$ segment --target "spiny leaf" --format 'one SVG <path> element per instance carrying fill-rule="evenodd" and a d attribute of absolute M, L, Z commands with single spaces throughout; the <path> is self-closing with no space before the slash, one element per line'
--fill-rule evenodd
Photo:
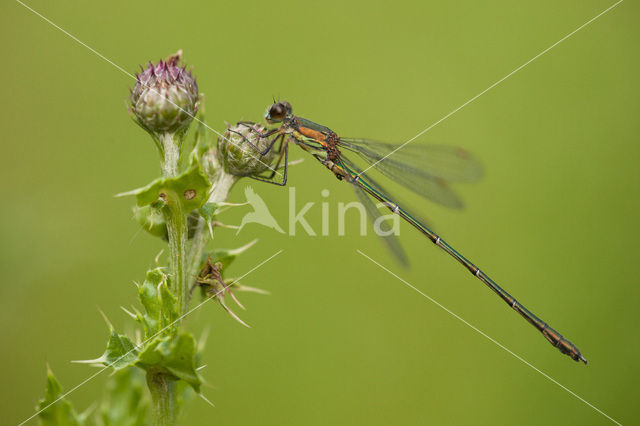
<path fill-rule="evenodd" d="M 218 209 L 219 205 L 216 203 L 210 202 L 206 203 L 200 207 L 199 212 L 202 217 L 208 222 L 211 222 L 216 216 L 216 210 Z"/>
<path fill-rule="evenodd" d="M 144 369 L 148 369 L 151 367 L 156 366 L 161 364 L 163 359 L 162 353 L 157 350 L 158 345 L 165 339 L 170 337 L 157 337 L 147 342 L 144 347 L 138 356 L 138 360 L 136 361 L 136 365 Z"/>
<path fill-rule="evenodd" d="M 171 341 L 164 341 L 157 347 L 167 355 L 165 367 L 173 374 L 188 383 L 198 392 L 201 381 L 195 369 L 195 359 L 196 349 L 195 340 L 191 334 L 183 333 Z"/>
<path fill-rule="evenodd" d="M 128 337 L 118 334 L 114 329 L 110 329 L 110 337 L 107 345 L 107 349 L 101 357 L 91 360 L 74 361 L 78 363 L 99 364 L 111 367 L 117 370 L 132 365 L 136 361 L 138 351 Z"/>
<path fill-rule="evenodd" d="M 134 215 L 135 219 L 138 223 L 145 231 L 154 236 L 159 237 L 165 241 L 168 241 L 168 231 L 165 218 L 160 208 L 154 207 L 152 206 L 156 204 L 163 204 L 162 207 L 166 204 L 160 203 L 153 203 L 153 204 L 140 207 L 134 207 Z M 194 210 L 187 216 L 188 232 L 188 239 L 192 239 L 195 234 L 196 229 L 200 215 L 198 211 Z"/>
<path fill-rule="evenodd" d="M 168 287 L 166 279 L 159 285 L 159 301 L 161 306 L 161 310 L 163 318 L 163 326 L 167 326 L 174 323 L 178 319 L 179 311 L 178 313 L 177 299 Z"/>
<path fill-rule="evenodd" d="M 158 332 L 159 328 L 159 323 L 157 319 L 153 317 L 146 313 L 144 314 L 134 307 L 132 307 L 133 312 L 132 315 L 136 321 L 142 325 L 145 333 L 145 337 L 148 338 Z"/>
<path fill-rule="evenodd" d="M 197 392 L 199 392 L 201 380 L 196 371 L 195 366 L 196 347 L 194 337 L 187 333 L 181 333 L 175 337 L 156 338 L 147 344 L 145 348 L 139 355 L 137 365 L 144 369 L 156 371 L 163 371 L 185 381 Z"/>
<path fill-rule="evenodd" d="M 166 275 L 161 267 L 147 271 L 145 280 L 142 285 L 139 286 L 139 299 L 148 314 L 153 317 L 158 318 L 160 311 L 160 304 L 158 294 L 158 288 L 163 281 L 166 281 Z"/>
<path fill-rule="evenodd" d="M 152 336 L 161 331 L 162 327 L 166 327 L 176 321 L 179 315 L 178 311 L 177 300 L 169 288 L 167 276 L 164 272 L 163 268 L 155 268 L 147 272 L 146 278 L 142 285 L 139 285 L 139 298 L 146 312 L 141 317 L 147 338 Z"/>
<path fill-rule="evenodd" d="M 146 389 L 145 373 L 137 367 L 130 367 L 118 371 L 112 375 L 107 383 L 107 392 L 100 409 L 100 417 L 104 426 L 143 426 L 149 424 L 148 418 L 149 414 L 149 400 L 147 396 Z"/>
<path fill-rule="evenodd" d="M 220 262 L 222 265 L 222 271 L 226 270 L 237 257 L 255 244 L 258 240 L 254 240 L 249 243 L 239 248 L 235 249 L 217 249 L 203 256 L 203 264 L 209 256 L 211 260 L 214 263 Z"/>
<path fill-rule="evenodd" d="M 152 235 L 159 237 L 165 240 L 168 240 L 168 233 L 164 217 L 160 209 L 155 207 L 152 204 L 139 207 L 137 205 L 134 209 L 134 216 L 139 225 L 146 231 Z"/>
<path fill-rule="evenodd" d="M 67 400 L 61 397 L 63 393 L 62 387 L 53 374 L 49 367 L 47 370 L 47 384 L 44 398 L 39 401 L 38 410 L 44 410 L 38 414 L 42 426 L 80 426 L 85 422 L 75 412 L 71 403 Z"/>
<path fill-rule="evenodd" d="M 160 199 L 167 203 L 170 206 L 177 203 L 181 204 L 185 212 L 189 212 L 200 207 L 207 200 L 208 191 L 211 185 L 203 173 L 199 164 L 196 162 L 192 167 L 178 176 L 161 178 L 155 180 L 146 186 L 135 190 L 120 194 L 117 196 L 135 195 L 137 199 L 137 205 L 141 207 L 155 203 Z"/>

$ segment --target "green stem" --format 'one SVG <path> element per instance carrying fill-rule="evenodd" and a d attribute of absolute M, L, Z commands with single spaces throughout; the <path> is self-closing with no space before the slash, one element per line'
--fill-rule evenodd
<path fill-rule="evenodd" d="M 179 175 L 179 161 L 181 145 L 181 141 L 175 134 L 166 133 L 160 136 L 160 142 L 162 146 L 162 155 L 163 159 L 162 166 L 162 174 L 165 178 Z"/>
<path fill-rule="evenodd" d="M 169 243 L 170 271 L 172 290 L 176 296 L 179 310 L 178 314 L 181 318 L 186 311 L 188 290 L 186 282 L 187 264 L 186 250 L 188 235 L 187 215 L 183 208 L 182 203 L 171 200 L 168 195 L 166 199 L 167 204 L 163 211 L 167 227 Z M 177 396 L 175 390 L 175 377 L 164 373 L 149 371 L 147 375 L 147 383 L 153 399 L 155 426 L 172 426 L 176 424 Z M 162 146 L 162 177 L 176 177 L 179 173 L 179 165 L 181 140 L 172 134 L 164 134 L 159 140 Z M 172 335 L 177 334 L 181 321 L 179 321 L 170 328 Z"/>
<path fill-rule="evenodd" d="M 165 219 L 167 226 L 169 242 L 170 268 L 173 286 L 173 291 L 176 296 L 179 309 L 178 316 L 180 317 L 186 313 L 187 309 L 186 305 L 188 292 L 187 277 L 187 260 L 186 251 L 188 231 L 187 217 L 181 206 L 179 205 L 166 208 Z M 175 328 L 179 328 L 180 322 L 176 323 Z"/>
<path fill-rule="evenodd" d="M 149 371 L 147 374 L 147 383 L 152 397 L 154 418 L 155 419 L 154 426 L 173 426 L 176 424 L 177 410 L 176 403 L 175 380 L 165 374 Z"/>
<path fill-rule="evenodd" d="M 187 256 L 186 251 L 188 236 L 188 230 L 187 215 L 181 203 L 168 201 L 164 214 L 168 232 L 170 263 L 170 271 L 172 279 L 174 292 L 178 301 L 179 313 L 181 317 L 187 310 L 188 295 L 187 274 Z M 164 134 L 161 138 L 163 149 L 163 155 L 162 172 L 164 177 L 176 177 L 179 173 L 179 162 L 181 142 L 175 135 L 169 134 Z M 180 326 L 177 323 L 176 329 Z"/>
<path fill-rule="evenodd" d="M 189 270 L 190 276 L 196 276 L 199 270 L 205 248 L 207 243 L 212 237 L 209 232 L 204 219 L 201 217 L 198 222 L 195 233 L 192 240 L 189 256 Z M 208 202 L 219 204 L 225 202 L 232 187 L 238 178 L 225 172 L 220 170 L 216 177 L 212 187 L 212 192 Z"/>

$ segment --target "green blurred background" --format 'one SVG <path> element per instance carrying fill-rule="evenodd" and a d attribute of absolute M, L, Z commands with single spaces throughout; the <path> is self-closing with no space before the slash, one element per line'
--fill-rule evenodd
<path fill-rule="evenodd" d="M 197 333 L 209 328 L 203 374 L 212 386 L 204 391 L 217 408 L 195 399 L 185 409 L 182 424 L 269 425 L 509 424 L 607 424 L 607 419 L 355 252 L 360 249 L 618 421 L 638 423 L 638 323 L 639 156 L 638 5 L 627 0 L 415 141 L 463 145 L 478 155 L 488 170 L 482 183 L 458 187 L 468 205 L 464 211 L 452 211 L 424 202 L 415 203 L 440 233 L 526 305 L 577 344 L 590 363 L 586 368 L 555 351 L 541 336 L 456 263 L 404 224 L 401 238 L 414 266 L 403 271 L 373 236 L 360 237 L 352 226 L 347 237 L 337 237 L 335 220 L 329 237 L 287 236 L 257 225 L 248 225 L 237 237 L 232 230 L 219 230 L 215 244 L 232 248 L 259 237 L 260 243 L 237 261 L 230 274 L 241 275 L 280 249 L 285 252 L 246 278 L 244 283 L 271 290 L 272 296 L 242 296 L 248 311 L 241 316 L 254 327 L 244 329 L 211 303 L 190 317 L 188 327 Z M 220 131 L 225 121 L 260 118 L 274 96 L 291 101 L 298 114 L 328 125 L 341 134 L 404 142 L 611 5 L 611 1 L 309 2 L 94 2 L 28 0 L 29 5 L 131 73 L 143 62 L 163 58 L 181 48 L 206 97 L 207 123 Z M 103 351 L 108 331 L 96 308 L 100 306 L 118 329 L 131 332 L 134 325 L 119 308 L 135 302 L 134 280 L 140 280 L 164 244 L 139 230 L 131 215 L 132 200 L 112 198 L 116 193 L 145 184 L 159 174 L 157 154 L 148 136 L 130 120 L 124 106 L 132 79 L 14 1 L 2 2 L 2 146 L 0 230 L 0 323 L 1 423 L 16 424 L 29 416 L 44 390 L 47 361 L 67 390 L 96 371 L 68 361 L 95 357 Z M 338 202 L 355 200 L 351 190 L 309 159 L 291 170 L 290 185 L 296 188 L 298 206 L 314 200 L 308 221 L 319 230 L 321 189 L 330 189 L 334 219 Z M 288 189 L 242 181 L 235 188 L 231 201 L 244 202 L 243 187 L 249 184 L 263 197 L 283 227 L 288 218 Z M 100 397 L 107 376 L 102 374 L 69 397 L 80 411 Z M 249 209 L 239 207 L 222 218 L 235 225 Z"/>

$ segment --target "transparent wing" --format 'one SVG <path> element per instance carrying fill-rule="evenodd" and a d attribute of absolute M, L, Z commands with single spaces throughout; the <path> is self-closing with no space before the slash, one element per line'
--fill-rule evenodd
<path fill-rule="evenodd" d="M 366 139 L 340 138 L 340 145 L 359 154 L 363 158 L 371 163 L 377 162 L 388 155 L 390 155 L 378 164 L 389 163 L 399 170 L 409 170 L 436 178 L 440 178 L 452 182 L 473 182 L 481 178 L 483 174 L 482 164 L 468 151 L 460 147 L 440 145 L 421 145 L 414 143 L 410 143 L 399 149 L 400 146 Z"/>
<path fill-rule="evenodd" d="M 361 203 L 365 208 L 368 217 L 373 224 L 379 222 L 379 228 L 386 236 L 378 235 L 394 255 L 403 265 L 408 266 L 409 262 L 405 252 L 396 236 L 390 232 L 391 228 L 389 224 L 381 218 L 382 215 L 366 192 L 357 184 L 351 184 Z M 355 165 L 348 160 L 343 158 L 341 161 L 347 170 L 357 173 L 361 172 Z M 376 182 L 367 182 L 378 191 L 382 193 L 386 193 Z"/>
<path fill-rule="evenodd" d="M 421 145 L 409 144 L 394 152 L 399 146 L 390 144 L 362 139 L 340 138 L 340 147 L 355 153 L 375 169 L 387 177 L 425 198 L 451 208 L 461 208 L 463 203 L 456 193 L 448 186 L 448 182 L 469 182 L 477 180 L 482 177 L 483 172 L 480 162 L 462 148 L 439 145 Z"/>

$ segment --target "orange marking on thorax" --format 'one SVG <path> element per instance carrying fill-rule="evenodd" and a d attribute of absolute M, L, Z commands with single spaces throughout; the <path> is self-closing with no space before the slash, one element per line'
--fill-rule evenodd
<path fill-rule="evenodd" d="M 325 141 L 326 137 L 323 133 L 309 128 L 303 127 L 302 126 L 298 128 L 299 133 L 300 133 L 305 136 L 313 139 L 320 143 L 324 146 L 326 146 L 326 145 Z"/>

